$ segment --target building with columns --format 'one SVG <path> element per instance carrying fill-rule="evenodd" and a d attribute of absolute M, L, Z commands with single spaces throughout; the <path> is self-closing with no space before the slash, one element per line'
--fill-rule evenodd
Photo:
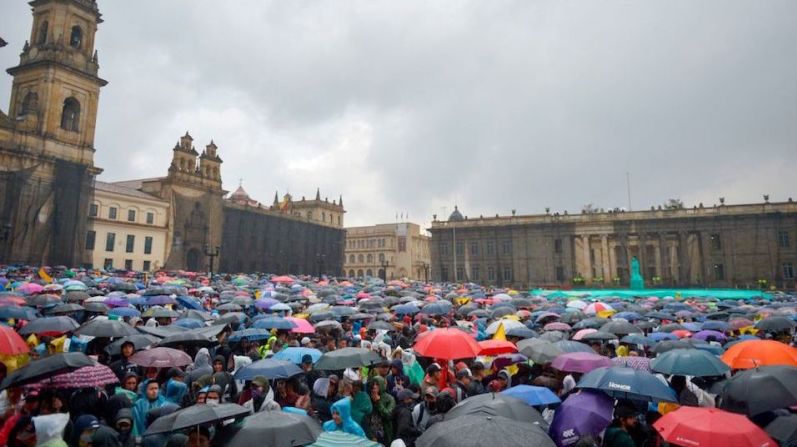
<path fill-rule="evenodd" d="M 790 199 L 786 202 L 731 205 L 721 203 L 715 206 L 626 212 L 622 211 L 574 214 L 547 213 L 542 215 L 506 216 L 467 218 L 457 208 L 447 220 L 434 219 L 431 226 L 432 242 L 431 254 L 433 279 L 443 281 L 471 281 L 506 287 L 576 287 L 628 287 L 631 259 L 639 259 L 641 272 L 648 287 L 759 287 L 760 282 L 789 289 L 794 288 L 797 256 L 797 204 Z"/>
<path fill-rule="evenodd" d="M 378 277 L 388 280 L 402 278 L 408 278 L 416 280 L 428 280 L 430 276 L 430 237 L 424 233 L 419 225 L 412 223 L 396 223 L 357 227 L 346 228 L 346 239 L 344 267 L 345 274 L 350 277 Z"/>

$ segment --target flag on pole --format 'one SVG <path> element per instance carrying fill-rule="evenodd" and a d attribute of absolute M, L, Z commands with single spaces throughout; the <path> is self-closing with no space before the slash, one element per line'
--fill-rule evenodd
<path fill-rule="evenodd" d="M 44 268 L 45 267 L 40 267 L 38 274 L 41 279 L 48 283 L 52 283 L 53 281 L 52 277 L 48 274 Z"/>

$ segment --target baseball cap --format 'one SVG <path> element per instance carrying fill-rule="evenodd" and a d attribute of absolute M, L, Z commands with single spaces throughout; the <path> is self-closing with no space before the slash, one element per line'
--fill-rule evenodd
<path fill-rule="evenodd" d="M 411 390 L 405 388 L 398 392 L 397 396 L 398 400 L 402 401 L 409 398 L 416 399 L 420 396 Z"/>
<path fill-rule="evenodd" d="M 464 368 L 464 369 L 459 370 L 456 375 L 456 378 L 459 379 L 466 377 L 470 377 L 472 376 L 471 372 L 468 368 Z"/>
<path fill-rule="evenodd" d="M 439 393 L 438 388 L 434 386 L 430 386 L 428 387 L 427 387 L 424 393 L 424 395 L 430 395 L 436 397 Z"/>
<path fill-rule="evenodd" d="M 304 354 L 301 360 L 302 364 L 311 364 L 313 363 L 312 356 L 309 354 Z"/>
<path fill-rule="evenodd" d="M 428 374 L 441 371 L 442 368 L 441 367 L 438 363 L 432 363 L 427 367 L 426 372 Z"/>
<path fill-rule="evenodd" d="M 309 337 L 303 337 L 301 340 L 301 345 L 304 346 L 309 345 L 311 341 Z"/>

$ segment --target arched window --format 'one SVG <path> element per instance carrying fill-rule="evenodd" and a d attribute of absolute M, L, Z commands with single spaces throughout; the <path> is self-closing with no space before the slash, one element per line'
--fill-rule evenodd
<path fill-rule="evenodd" d="M 79 131 L 80 103 L 73 97 L 65 99 L 62 111 L 61 126 L 64 129 L 70 131 Z"/>
<path fill-rule="evenodd" d="M 77 49 L 81 48 L 82 42 L 82 29 L 76 25 L 72 27 L 70 38 L 70 46 Z"/>
<path fill-rule="evenodd" d="M 363 277 L 363 269 L 362 271 L 361 269 L 357 271 L 357 277 Z"/>
<path fill-rule="evenodd" d="M 367 261 L 369 264 L 373 262 L 373 256 L 372 254 L 368 254 L 367 257 Z"/>
<path fill-rule="evenodd" d="M 349 263 L 354 263 L 355 261 L 355 257 L 352 253 L 350 256 L 349 254 Z"/>
<path fill-rule="evenodd" d="M 39 29 L 39 31 L 37 39 L 37 44 L 41 45 L 46 43 L 47 39 L 48 29 L 48 21 L 44 20 Z"/>
<path fill-rule="evenodd" d="M 355 271 L 353 270 L 349 270 L 349 277 L 355 277 Z"/>
<path fill-rule="evenodd" d="M 363 263 L 364 261 L 364 256 L 361 254 L 359 254 L 358 257 L 358 261 L 359 263 Z"/>
<path fill-rule="evenodd" d="M 38 109 L 38 96 L 36 92 L 31 91 L 26 94 L 24 98 L 18 115 L 25 115 L 31 113 L 35 113 Z"/>
<path fill-rule="evenodd" d="M 313 219 L 313 215 L 312 211 L 307 211 L 307 218 L 308 220 L 312 220 Z"/>
<path fill-rule="evenodd" d="M 326 222 L 326 213 L 324 212 L 322 212 L 322 221 L 325 222 Z"/>
<path fill-rule="evenodd" d="M 371 277 L 373 276 L 373 273 L 371 269 L 368 269 L 366 272 L 366 276 Z"/>

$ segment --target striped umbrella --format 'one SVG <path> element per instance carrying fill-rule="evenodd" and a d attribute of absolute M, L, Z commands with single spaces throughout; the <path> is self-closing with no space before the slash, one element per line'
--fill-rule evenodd
<path fill-rule="evenodd" d="M 84 388 L 99 387 L 120 382 L 117 377 L 109 367 L 101 364 L 96 365 L 83 367 L 71 372 L 57 375 L 39 382 L 40 386 L 46 388 L 66 389 L 69 388 Z"/>
<path fill-rule="evenodd" d="M 315 443 L 307 445 L 309 447 L 379 447 L 379 444 L 370 440 L 340 431 L 335 431 L 331 432 L 325 432 L 321 433 Z"/>
<path fill-rule="evenodd" d="M 626 356 L 622 357 L 615 357 L 611 359 L 613 364 L 617 366 L 623 366 L 632 368 L 637 370 L 650 372 L 651 368 L 650 363 L 651 359 L 643 357 L 635 356 Z"/>

